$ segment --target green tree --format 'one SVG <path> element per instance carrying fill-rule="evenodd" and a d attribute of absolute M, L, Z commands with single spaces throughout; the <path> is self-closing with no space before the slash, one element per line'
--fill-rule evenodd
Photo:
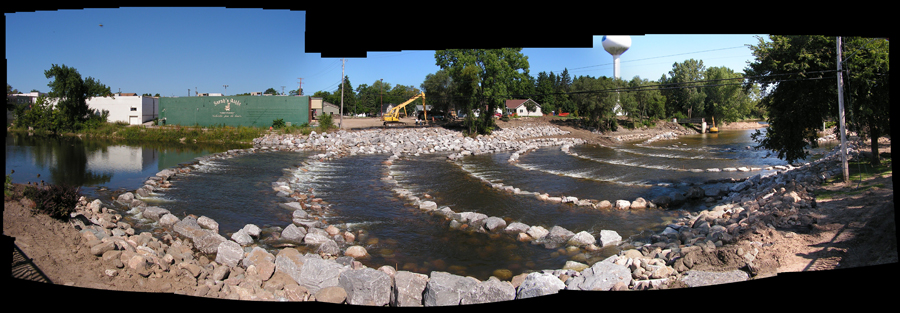
<path fill-rule="evenodd" d="M 585 125 L 589 127 L 595 127 L 604 131 L 615 131 L 617 128 L 616 116 L 614 110 L 617 101 L 616 92 L 616 85 L 615 80 L 607 77 L 594 78 L 589 76 L 579 76 L 574 79 L 571 90 L 571 95 L 573 100 L 582 116 Z"/>
<path fill-rule="evenodd" d="M 501 107 L 505 100 L 511 96 L 524 94 L 529 89 L 526 85 L 531 83 L 528 72 L 528 57 L 521 53 L 521 48 L 484 49 L 466 49 L 440 50 L 435 52 L 436 64 L 442 69 L 448 70 L 451 78 L 458 84 L 456 89 L 462 99 L 470 99 L 463 104 L 468 114 L 466 122 L 470 133 L 490 134 L 494 126 L 493 116 L 496 109 Z M 476 108 L 483 111 L 478 121 L 469 118 L 472 112 Z"/>
<path fill-rule="evenodd" d="M 686 114 L 689 118 L 703 112 L 706 95 L 700 87 L 698 87 L 700 81 L 704 79 L 705 67 L 702 61 L 691 59 L 680 63 L 674 63 L 667 77 L 665 75 L 660 79 L 660 83 L 664 85 L 663 93 L 666 97 L 667 102 L 665 106 L 667 111 L 667 116 L 673 116 L 677 113 Z"/>
<path fill-rule="evenodd" d="M 771 35 L 768 41 L 758 36 L 758 44 L 750 47 L 755 58 L 744 71 L 750 80 L 744 84 L 758 83 L 761 89 L 767 91 L 760 103 L 766 109 L 769 124 L 764 135 L 758 130 L 753 136 L 759 147 L 776 151 L 779 157 L 791 162 L 808 156 L 807 147 L 817 147 L 816 130 L 828 119 L 834 120 L 838 119 L 838 107 L 836 73 L 836 37 L 824 36 L 779 36 Z M 873 143 L 873 152 L 877 151 L 877 137 L 889 130 L 888 54 L 889 48 L 886 40 L 866 38 L 847 38 L 843 51 L 846 65 L 844 69 L 849 71 L 844 87 L 845 93 L 845 110 L 854 115 L 847 119 L 848 128 L 868 132 Z M 872 163 L 878 164 L 878 153 L 873 153 Z"/>
<path fill-rule="evenodd" d="M 543 112 L 550 113 L 558 110 L 554 85 L 555 76 L 551 71 L 549 75 L 543 71 L 538 74 L 535 84 L 534 90 L 536 94 L 533 100 L 541 104 Z"/>
<path fill-rule="evenodd" d="M 53 64 L 51 69 L 45 71 L 45 77 L 54 79 L 48 85 L 51 89 L 48 96 L 57 100 L 55 111 L 59 113 L 54 115 L 54 119 L 50 129 L 54 132 L 71 131 L 79 130 L 83 125 L 83 122 L 90 118 L 93 112 L 88 107 L 86 100 L 92 97 L 112 95 L 110 88 L 91 77 L 83 80 L 76 69 L 68 67 L 64 65 L 60 66 Z"/>
<path fill-rule="evenodd" d="M 273 88 L 269 88 L 262 94 L 266 94 L 277 95 L 277 91 Z"/>
<path fill-rule="evenodd" d="M 878 138 L 884 135 L 891 135 L 890 129 L 889 72 L 889 41 L 882 39 L 851 37 L 842 38 L 842 42 L 846 64 L 846 85 L 845 92 L 847 100 L 845 103 L 849 110 L 851 118 L 848 129 L 859 133 L 862 137 L 870 140 L 872 155 L 870 161 L 872 165 L 880 165 Z"/>
<path fill-rule="evenodd" d="M 448 112 L 457 110 L 453 100 L 453 81 L 447 71 L 442 69 L 435 73 L 426 75 L 424 82 L 419 87 L 425 92 L 427 101 L 434 109 L 439 111 Z"/>
<path fill-rule="evenodd" d="M 703 115 L 705 117 L 715 117 L 718 122 L 734 122 L 742 119 L 750 113 L 749 108 L 745 105 L 749 100 L 749 95 L 743 89 L 741 85 L 743 75 L 739 73 L 734 73 L 731 69 L 724 67 L 712 67 L 707 69 L 704 75 L 706 80 L 705 86 L 701 88 L 706 96 Z"/>
<path fill-rule="evenodd" d="M 648 119 L 658 119 L 665 118 L 665 103 L 666 99 L 659 90 L 659 83 L 649 81 L 646 79 L 642 79 L 636 75 L 632 80 L 627 83 L 628 92 L 619 92 L 621 107 L 626 116 L 631 117 L 633 122 L 636 118 L 637 122 L 643 123 Z"/>

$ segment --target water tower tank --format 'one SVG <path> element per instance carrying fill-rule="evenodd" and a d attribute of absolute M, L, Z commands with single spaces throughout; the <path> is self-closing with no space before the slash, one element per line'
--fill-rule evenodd
<path fill-rule="evenodd" d="M 619 56 L 629 49 L 631 45 L 631 40 L 630 36 L 603 36 L 602 40 L 602 44 L 605 50 L 613 56 L 614 62 L 614 76 L 619 79 Z"/>

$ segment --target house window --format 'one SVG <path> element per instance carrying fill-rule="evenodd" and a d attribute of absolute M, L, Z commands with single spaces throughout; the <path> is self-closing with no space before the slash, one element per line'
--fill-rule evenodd
<path fill-rule="evenodd" d="M 137 108 L 135 107 L 131 107 L 130 111 L 135 112 L 137 111 Z"/>

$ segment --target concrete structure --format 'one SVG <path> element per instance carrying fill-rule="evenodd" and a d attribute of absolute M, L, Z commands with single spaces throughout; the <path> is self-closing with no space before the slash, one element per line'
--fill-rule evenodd
<path fill-rule="evenodd" d="M 530 99 L 518 99 L 516 100 L 506 100 L 506 104 L 507 114 L 511 115 L 515 114 L 518 116 L 543 116 L 540 105 L 536 102 Z M 535 111 L 533 112 L 528 111 L 526 105 L 528 103 L 532 103 L 535 107 Z"/>
<path fill-rule="evenodd" d="M 274 120 L 280 119 L 292 125 L 300 125 L 304 123 L 310 123 L 310 104 L 311 98 L 307 96 L 287 96 L 271 97 L 249 96 L 229 96 L 215 97 L 210 96 L 206 97 L 188 97 L 172 98 L 166 97 L 160 98 L 159 107 L 160 124 L 166 125 L 201 126 L 216 126 L 220 125 L 237 126 L 270 127 Z"/>
<path fill-rule="evenodd" d="M 147 96 L 138 96 L 133 93 L 121 93 L 112 97 L 94 97 L 87 100 L 86 102 L 89 108 L 99 112 L 103 110 L 109 111 L 107 122 L 113 123 L 118 122 L 124 122 L 130 125 L 138 125 L 149 122 L 158 117 L 159 113 L 159 98 Z"/>

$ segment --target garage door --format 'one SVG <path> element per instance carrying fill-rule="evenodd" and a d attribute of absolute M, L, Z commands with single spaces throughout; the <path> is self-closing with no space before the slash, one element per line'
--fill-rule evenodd
<path fill-rule="evenodd" d="M 139 121 L 138 116 L 130 116 L 129 119 L 129 124 L 132 125 L 139 125 L 140 123 L 140 119 Z"/>

